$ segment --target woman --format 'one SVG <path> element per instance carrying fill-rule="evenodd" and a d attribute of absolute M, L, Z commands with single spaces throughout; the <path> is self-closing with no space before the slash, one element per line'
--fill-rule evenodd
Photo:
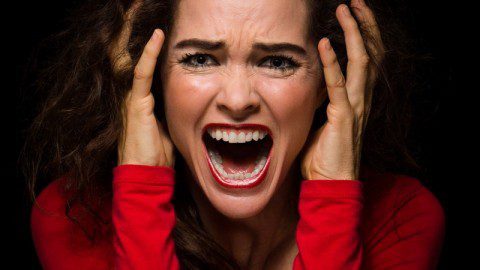
<path fill-rule="evenodd" d="M 39 257 L 44 269 L 319 269 L 435 269 L 445 232 L 443 210 L 435 197 L 414 178 L 384 171 L 400 160 L 408 160 L 408 154 L 402 153 L 401 120 L 401 81 L 396 75 L 401 74 L 400 48 L 395 48 L 396 40 L 376 20 L 392 19 L 377 15 L 361 0 L 352 1 L 349 7 L 340 1 L 265 0 L 261 1 L 218 1 L 212 0 L 146 1 L 109 1 L 101 5 L 92 4 L 79 12 L 82 19 L 60 37 L 67 45 L 57 64 L 47 71 L 44 78 L 57 78 L 48 87 L 50 94 L 32 128 L 25 152 L 27 177 L 31 180 L 32 191 L 40 167 L 48 179 L 59 178 L 42 191 L 32 212 L 32 233 Z"/>

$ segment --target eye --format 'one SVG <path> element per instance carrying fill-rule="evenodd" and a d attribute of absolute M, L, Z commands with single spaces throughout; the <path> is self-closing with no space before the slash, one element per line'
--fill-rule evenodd
<path fill-rule="evenodd" d="M 267 63 L 267 67 L 272 69 L 277 70 L 284 72 L 284 71 L 293 70 L 299 67 L 300 65 L 298 62 L 293 59 L 294 58 L 290 56 L 280 55 L 274 55 L 264 58 L 264 59 L 261 66 L 263 66 L 263 63 Z"/>
<path fill-rule="evenodd" d="M 200 68 L 210 66 L 209 61 L 214 63 L 215 64 L 217 63 L 216 62 L 210 55 L 206 54 L 202 54 L 198 53 L 194 54 L 186 53 L 179 62 L 184 65 L 195 68 Z"/>

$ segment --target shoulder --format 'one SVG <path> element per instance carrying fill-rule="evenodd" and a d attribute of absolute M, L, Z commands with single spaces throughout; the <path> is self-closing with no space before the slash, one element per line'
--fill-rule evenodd
<path fill-rule="evenodd" d="M 443 238 L 445 227 L 445 213 L 441 204 L 434 194 L 421 183 L 418 178 L 400 174 L 371 172 L 366 175 L 364 180 L 365 214 L 365 220 L 369 227 L 372 228 L 381 224 L 386 228 L 392 228 L 398 237 L 407 237 L 414 234 L 423 233 L 439 240 Z"/>
<path fill-rule="evenodd" d="M 38 256 L 42 265 L 46 269 L 69 269 L 72 267 L 81 266 L 86 269 L 107 269 L 108 267 L 111 250 L 110 243 L 104 239 L 95 243 L 85 234 L 84 229 L 80 226 L 72 219 L 67 216 L 66 211 L 67 198 L 64 194 L 64 186 L 66 181 L 63 177 L 52 182 L 41 191 L 32 207 L 30 219 L 30 224 L 33 241 Z"/>
<path fill-rule="evenodd" d="M 59 178 L 51 183 L 41 191 L 39 195 L 36 198 L 31 211 L 31 226 L 34 236 L 36 236 L 36 232 L 40 231 L 45 232 L 53 225 L 68 224 L 68 219 L 65 213 L 66 200 L 62 191 L 65 180 L 63 178 Z M 49 223 L 53 222 L 53 224 Z M 51 226 L 44 226 L 49 225 Z"/>

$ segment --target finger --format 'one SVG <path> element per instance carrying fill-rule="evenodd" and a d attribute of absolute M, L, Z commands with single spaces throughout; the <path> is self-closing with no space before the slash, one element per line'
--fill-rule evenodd
<path fill-rule="evenodd" d="M 353 12 L 357 18 L 361 28 L 367 35 L 366 41 L 366 45 L 370 53 L 372 59 L 368 77 L 367 82 L 365 101 L 365 114 L 368 118 L 372 96 L 372 90 L 375 84 L 378 75 L 378 71 L 375 65 L 373 65 L 373 62 L 378 63 L 382 63 L 384 59 L 385 55 L 385 48 L 381 37 L 380 30 L 373 11 L 368 7 L 364 0 L 351 0 L 351 7 Z"/>
<path fill-rule="evenodd" d="M 383 60 L 384 52 L 385 51 L 381 37 L 380 31 L 376 20 L 373 12 L 366 4 L 363 0 L 351 0 L 351 8 L 358 20 L 361 28 L 368 33 L 369 37 L 367 39 L 367 46 L 374 56 L 376 58 L 380 61 Z"/>
<path fill-rule="evenodd" d="M 134 71 L 134 76 L 132 88 L 132 99 L 140 99 L 146 97 L 150 94 L 150 89 L 152 84 L 152 80 L 159 53 L 163 44 L 164 38 L 164 34 L 160 29 L 156 29 L 147 43 L 137 64 Z"/>
<path fill-rule="evenodd" d="M 330 102 L 332 106 L 341 108 L 350 106 L 348 98 L 347 91 L 345 85 L 345 79 L 342 72 L 335 53 L 332 47 L 328 38 L 324 38 L 318 43 L 318 48 L 320 56 L 323 66 L 325 81 Z"/>
<path fill-rule="evenodd" d="M 345 35 L 345 40 L 348 58 L 347 69 L 347 77 L 346 86 L 349 99 L 352 107 L 358 109 L 362 108 L 364 101 L 365 90 L 368 74 L 369 59 L 361 33 L 355 18 L 351 14 L 348 7 L 342 3 L 337 9 L 336 15 L 343 30 Z"/>

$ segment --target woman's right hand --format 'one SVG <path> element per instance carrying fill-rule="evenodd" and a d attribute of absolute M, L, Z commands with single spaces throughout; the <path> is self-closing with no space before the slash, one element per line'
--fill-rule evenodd
<path fill-rule="evenodd" d="M 118 147 L 118 165 L 129 164 L 156 166 L 167 166 L 174 167 L 174 162 L 173 143 L 154 114 L 154 97 L 151 91 L 152 80 L 157 60 L 164 42 L 165 37 L 163 31 L 156 29 L 150 39 L 147 43 L 139 60 L 135 68 L 132 88 L 128 93 L 123 106 L 123 130 Z"/>

